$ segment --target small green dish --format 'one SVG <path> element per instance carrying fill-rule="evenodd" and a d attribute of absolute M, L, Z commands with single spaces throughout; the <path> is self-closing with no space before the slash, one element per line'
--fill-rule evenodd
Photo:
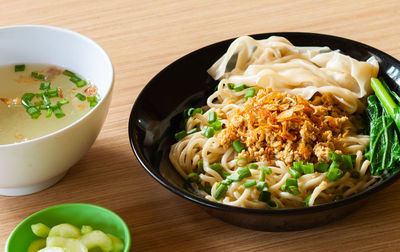
<path fill-rule="evenodd" d="M 115 213 L 105 208 L 91 204 L 79 203 L 68 203 L 54 206 L 44 209 L 33 214 L 21 222 L 13 231 L 9 237 L 6 244 L 6 252 L 26 252 L 31 242 L 38 238 L 38 237 L 34 235 L 31 229 L 31 224 L 42 223 L 50 227 L 63 223 L 69 223 L 80 227 L 83 225 L 89 225 L 98 230 L 115 235 L 116 236 L 123 240 L 125 247 L 123 252 L 129 252 L 131 241 L 129 229 L 125 222 Z"/>

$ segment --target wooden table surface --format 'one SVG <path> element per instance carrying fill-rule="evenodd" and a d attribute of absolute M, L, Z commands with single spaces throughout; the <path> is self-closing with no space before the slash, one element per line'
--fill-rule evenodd
<path fill-rule="evenodd" d="M 155 1 L 111 0 L 89 1 L 82 0 L 58 1 L 49 0 L 33 1 L 12 0 L 0 2 L 0 25 L 37 24 L 58 26 L 79 32 L 98 42 L 109 54 L 115 68 L 115 90 L 109 113 L 99 137 L 86 155 L 74 165 L 64 179 L 53 187 L 36 194 L 19 197 L 0 197 L 0 248 L 4 248 L 8 235 L 18 223 L 31 214 L 46 207 L 66 202 L 84 202 L 97 204 L 115 211 L 127 222 L 131 231 L 133 251 L 187 251 L 191 250 L 230 251 L 255 251 L 259 250 L 278 251 L 295 250 L 299 251 L 400 250 L 400 181 L 373 196 L 363 207 L 343 219 L 321 227 L 297 232 L 275 233 L 254 231 L 236 227 L 209 216 L 194 204 L 170 192 L 160 185 L 139 165 L 130 148 L 127 129 L 128 119 L 132 105 L 141 90 L 151 78 L 168 64 L 191 51 L 212 43 L 241 35 L 279 31 L 299 31 L 331 34 L 357 40 L 382 50 L 400 60 L 400 0 L 377 0 L 255 1 L 175 0 Z"/>

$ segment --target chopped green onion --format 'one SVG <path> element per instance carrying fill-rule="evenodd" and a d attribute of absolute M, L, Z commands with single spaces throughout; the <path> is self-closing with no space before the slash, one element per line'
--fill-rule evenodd
<path fill-rule="evenodd" d="M 337 152 L 329 152 L 328 154 L 328 158 L 333 161 L 336 162 L 340 162 L 342 161 L 341 156 L 342 155 L 335 153 Z"/>
<path fill-rule="evenodd" d="M 63 105 L 67 104 L 70 102 L 66 99 L 61 99 L 63 100 L 57 101 L 57 106 L 59 106 L 59 107 Z"/>
<path fill-rule="evenodd" d="M 197 173 L 193 173 L 193 172 L 189 174 L 188 174 L 186 178 L 186 180 L 190 183 L 194 183 L 198 181 L 199 181 L 200 178 L 198 174 Z"/>
<path fill-rule="evenodd" d="M 203 165 L 204 167 L 203 160 L 199 160 L 197 166 L 198 173 L 203 173 L 204 172 L 204 168 Z"/>
<path fill-rule="evenodd" d="M 40 74 L 36 72 L 31 72 L 31 77 L 32 77 L 39 80 L 45 80 L 45 76 L 42 74 Z"/>
<path fill-rule="evenodd" d="M 230 177 L 230 173 L 223 170 L 221 174 L 221 175 L 224 179 L 228 177 L 229 175 Z"/>
<path fill-rule="evenodd" d="M 57 118 L 61 118 L 65 116 L 65 113 L 61 110 L 63 109 L 56 107 L 58 108 L 54 109 L 54 113 Z"/>
<path fill-rule="evenodd" d="M 50 89 L 50 87 L 51 83 L 49 82 L 44 82 L 40 84 L 40 90 L 45 90 Z"/>
<path fill-rule="evenodd" d="M 229 89 L 233 90 L 235 86 L 235 84 L 233 83 L 228 83 L 227 85 Z"/>
<path fill-rule="evenodd" d="M 290 167 L 288 171 L 291 176 L 296 179 L 302 176 L 301 172 L 298 172 L 298 171 L 293 168 L 295 167 Z"/>
<path fill-rule="evenodd" d="M 255 95 L 255 89 L 253 88 L 248 88 L 244 97 L 246 101 L 249 97 L 254 97 Z"/>
<path fill-rule="evenodd" d="M 285 185 L 281 185 L 280 189 L 282 190 L 280 191 L 286 191 L 286 185 L 284 184 Z"/>
<path fill-rule="evenodd" d="M 208 123 L 212 123 L 216 121 L 217 119 L 217 113 L 214 111 L 212 111 L 208 113 Z"/>
<path fill-rule="evenodd" d="M 311 193 L 309 196 L 308 195 L 304 201 L 303 201 L 306 207 L 307 206 L 308 208 L 309 204 L 309 201 L 312 195 Z"/>
<path fill-rule="evenodd" d="M 187 135 L 190 135 L 197 132 L 198 130 L 198 128 L 194 128 L 192 129 L 188 131 L 187 130 Z"/>
<path fill-rule="evenodd" d="M 80 93 L 77 93 L 76 96 L 79 100 L 84 101 L 86 100 L 86 96 Z"/>
<path fill-rule="evenodd" d="M 219 173 L 223 172 L 222 171 L 222 167 L 220 163 L 213 163 L 215 164 L 211 164 L 209 167 Z"/>
<path fill-rule="evenodd" d="M 95 106 L 99 103 L 97 101 L 91 101 L 90 104 L 90 108 L 96 107 Z"/>
<path fill-rule="evenodd" d="M 21 101 L 21 102 L 25 108 L 29 108 L 33 106 L 32 102 L 31 104 L 32 99 L 36 96 L 32 93 L 26 93 L 22 96 Z"/>
<path fill-rule="evenodd" d="M 37 108 L 33 106 L 28 108 L 26 109 L 28 110 L 26 110 L 29 115 L 30 115 L 32 119 L 37 119 L 41 114 L 40 110 Z"/>
<path fill-rule="evenodd" d="M 46 95 L 51 98 L 56 97 L 58 97 L 58 89 L 56 88 L 52 88 L 54 89 L 47 89 L 45 92 Z"/>
<path fill-rule="evenodd" d="M 46 119 L 47 118 L 51 117 L 53 110 L 51 109 L 47 109 L 46 115 Z"/>
<path fill-rule="evenodd" d="M 42 94 L 42 98 L 44 102 L 46 105 L 50 104 L 50 101 L 48 96 L 44 93 Z"/>
<path fill-rule="evenodd" d="M 339 164 L 333 161 L 328 171 L 327 178 L 327 179 L 332 181 L 336 181 L 342 176 L 343 172 L 343 171 L 339 169 Z"/>
<path fill-rule="evenodd" d="M 72 72 L 68 70 L 65 70 L 64 69 L 63 74 L 70 77 L 75 76 L 75 73 Z"/>
<path fill-rule="evenodd" d="M 244 183 L 244 187 L 247 188 L 248 188 L 252 187 L 256 185 L 256 180 L 254 179 L 250 180 L 248 180 L 248 181 Z"/>
<path fill-rule="evenodd" d="M 234 181 L 232 180 L 231 180 L 227 178 L 228 179 L 224 179 L 224 180 L 220 182 L 225 185 L 229 185 Z"/>
<path fill-rule="evenodd" d="M 302 172 L 305 174 L 310 174 L 314 173 L 314 167 L 313 163 L 306 163 L 308 164 L 304 164 L 302 167 Z"/>
<path fill-rule="evenodd" d="M 294 168 L 297 172 L 301 173 L 302 171 L 303 162 L 299 161 L 300 162 L 293 162 L 293 170 Z"/>
<path fill-rule="evenodd" d="M 288 186 L 293 186 L 297 187 L 298 185 L 297 179 L 291 178 L 287 178 L 286 181 L 285 185 Z"/>
<path fill-rule="evenodd" d="M 75 76 L 71 76 L 71 78 L 69 80 L 74 83 L 76 84 L 77 82 L 81 80 L 80 78 L 74 75 Z"/>
<path fill-rule="evenodd" d="M 267 167 L 263 166 L 262 165 L 261 170 L 265 172 L 266 175 L 268 175 L 272 173 L 272 171 L 270 167 Z"/>
<path fill-rule="evenodd" d="M 25 70 L 25 64 L 21 64 L 19 65 L 15 65 L 14 68 L 15 72 L 21 72 Z"/>
<path fill-rule="evenodd" d="M 358 171 L 354 171 L 351 173 L 351 177 L 357 179 L 361 178 L 360 177 L 360 173 Z"/>
<path fill-rule="evenodd" d="M 242 85 L 235 86 L 234 89 L 236 92 L 239 92 L 247 88 L 248 87 L 244 84 L 240 84 Z"/>
<path fill-rule="evenodd" d="M 318 163 L 315 169 L 317 169 L 315 170 L 321 173 L 325 173 L 328 170 L 329 166 L 329 164 L 324 162 L 318 162 Z"/>
<path fill-rule="evenodd" d="M 252 164 L 249 164 L 249 168 L 252 169 L 256 169 L 254 170 L 258 169 L 258 165 L 254 163 L 250 163 Z"/>
<path fill-rule="evenodd" d="M 297 179 L 297 178 L 301 177 L 301 173 L 294 169 L 294 167 L 290 167 L 288 171 L 289 173 L 292 177 Z"/>
<path fill-rule="evenodd" d="M 241 167 L 245 167 L 243 166 L 247 165 L 248 162 L 246 158 L 240 158 L 236 160 L 236 166 Z"/>
<path fill-rule="evenodd" d="M 188 112 L 187 113 L 188 116 L 191 117 L 197 114 L 197 113 L 199 114 L 203 114 L 204 112 L 202 108 L 189 108 Z"/>
<path fill-rule="evenodd" d="M 223 196 L 224 197 L 228 189 L 228 186 L 221 183 L 218 183 L 217 186 L 216 191 L 215 191 L 213 196 L 216 200 L 220 200 Z"/>
<path fill-rule="evenodd" d="M 184 131 L 181 131 L 177 133 L 174 135 L 176 140 L 179 141 L 185 137 L 187 136 L 187 135 L 186 131 L 182 130 Z"/>
<path fill-rule="evenodd" d="M 297 186 L 287 186 L 286 189 L 286 191 L 290 193 L 291 194 L 296 195 L 300 194 L 300 192 Z"/>
<path fill-rule="evenodd" d="M 264 190 L 260 192 L 259 198 L 258 199 L 259 201 L 267 203 L 268 202 L 271 200 L 271 194 L 266 187 L 265 189 L 264 187 Z"/>
<path fill-rule="evenodd" d="M 52 109 L 55 109 L 59 107 L 58 104 L 54 103 L 56 104 L 51 104 L 47 105 Z"/>
<path fill-rule="evenodd" d="M 267 202 L 267 205 L 271 208 L 278 209 L 279 207 L 276 201 L 270 200 Z"/>
<path fill-rule="evenodd" d="M 343 155 L 341 156 L 343 167 L 343 168 L 347 170 L 351 170 L 353 169 L 353 165 L 351 156 L 349 155 Z"/>
<path fill-rule="evenodd" d="M 264 188 L 268 188 L 268 183 L 264 181 L 259 181 L 256 186 L 256 187 L 258 191 L 262 191 Z"/>
<path fill-rule="evenodd" d="M 259 181 L 265 181 L 265 175 L 266 175 L 265 171 L 261 169 L 260 174 Z"/>
<path fill-rule="evenodd" d="M 227 175 L 227 179 L 231 181 L 241 181 L 242 179 L 240 176 L 240 174 L 232 174 L 228 176 Z"/>
<path fill-rule="evenodd" d="M 88 102 L 97 101 L 97 97 L 95 96 L 88 96 L 87 99 Z"/>
<path fill-rule="evenodd" d="M 46 110 L 50 108 L 50 106 L 48 105 L 41 105 L 39 109 L 42 110 Z"/>
<path fill-rule="evenodd" d="M 221 124 L 220 120 L 216 120 L 216 121 L 210 124 L 210 126 L 214 128 L 214 130 L 219 131 L 217 130 L 221 130 L 222 126 L 222 122 Z"/>
<path fill-rule="evenodd" d="M 202 131 L 201 134 L 202 135 L 208 138 L 210 138 L 214 136 L 215 132 L 214 128 L 207 126 L 205 126 Z"/>
<path fill-rule="evenodd" d="M 236 139 L 235 141 L 234 139 L 232 146 L 233 144 L 233 147 L 237 153 L 241 153 L 243 149 L 244 150 L 245 149 L 245 145 L 244 144 L 240 142 L 240 139 Z"/>
<path fill-rule="evenodd" d="M 243 179 L 251 176 L 252 175 L 249 169 L 250 168 L 244 167 L 246 168 L 238 169 L 238 172 L 237 172 L 239 175 L 241 179 Z"/>
<path fill-rule="evenodd" d="M 87 85 L 87 82 L 84 80 L 80 80 L 75 83 L 78 88 L 81 88 Z"/>

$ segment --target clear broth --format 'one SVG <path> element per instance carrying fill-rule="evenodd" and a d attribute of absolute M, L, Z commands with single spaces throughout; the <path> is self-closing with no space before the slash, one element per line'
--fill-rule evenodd
<path fill-rule="evenodd" d="M 49 65 L 37 64 L 25 64 L 25 70 L 20 72 L 14 72 L 14 65 L 0 66 L 0 99 L 0 130 L 0 145 L 16 143 L 26 141 L 50 134 L 67 126 L 78 120 L 91 110 L 89 102 L 79 100 L 76 96 L 77 93 L 84 93 L 84 90 L 89 87 L 90 83 L 86 86 L 78 89 L 75 84 L 68 79 L 71 77 L 62 74 L 63 69 Z M 42 82 L 51 82 L 51 88 L 61 88 L 64 99 L 68 99 L 69 103 L 62 106 L 65 116 L 61 118 L 57 118 L 53 113 L 50 117 L 46 117 L 46 110 L 41 110 L 41 115 L 36 119 L 32 119 L 22 104 L 18 104 L 18 99 L 21 99 L 24 93 L 38 93 L 44 91 L 39 89 Z M 31 72 L 48 73 L 49 69 L 57 69 L 57 75 L 53 75 L 51 79 L 43 81 L 31 78 Z M 63 99 L 59 97 L 51 98 L 51 104 Z M 9 103 L 14 99 L 15 102 Z"/>

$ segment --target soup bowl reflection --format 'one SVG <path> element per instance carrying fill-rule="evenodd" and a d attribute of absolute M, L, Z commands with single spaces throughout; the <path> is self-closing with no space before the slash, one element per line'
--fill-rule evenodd
<path fill-rule="evenodd" d="M 97 105 L 81 118 L 66 127 L 47 135 L 20 143 L 0 145 L 0 195 L 16 196 L 34 193 L 51 186 L 61 179 L 72 165 L 73 165 L 87 152 L 99 133 L 106 116 L 111 99 L 114 78 L 112 64 L 106 52 L 97 44 L 83 35 L 65 29 L 47 26 L 38 26 L 29 25 L 25 26 L 0 27 L 0 66 L 13 64 L 28 63 L 48 64 L 58 66 L 73 71 L 96 85 L 101 99 Z M 5 84 L 0 82 L 0 87 Z"/>

